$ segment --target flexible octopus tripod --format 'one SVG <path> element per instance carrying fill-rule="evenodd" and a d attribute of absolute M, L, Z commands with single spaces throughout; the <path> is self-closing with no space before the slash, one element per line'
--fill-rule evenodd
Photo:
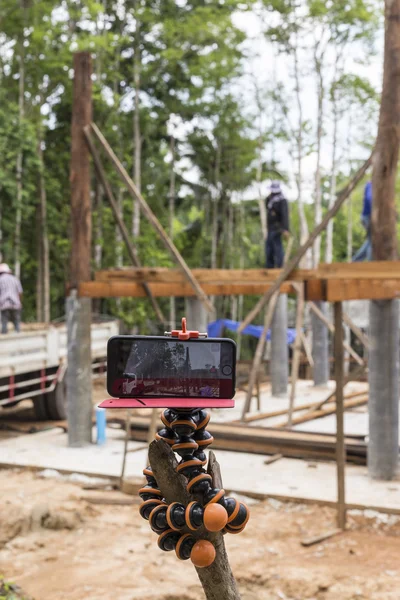
<path fill-rule="evenodd" d="M 156 479 L 150 466 L 143 471 L 148 483 L 138 491 L 143 501 L 140 507 L 140 515 L 148 521 L 152 530 L 158 534 L 158 547 L 165 551 L 175 550 L 177 557 L 182 560 L 190 559 L 196 567 L 208 567 L 213 563 L 216 553 L 213 544 L 207 540 L 195 538 L 192 533 L 204 531 L 238 534 L 245 528 L 250 516 L 247 506 L 233 498 L 227 497 L 224 490 L 212 487 L 212 477 L 204 470 L 207 463 L 205 450 L 213 441 L 213 436 L 205 430 L 210 420 L 210 414 L 201 408 L 167 408 L 161 417 L 164 427 L 156 435 L 156 439 L 165 441 L 181 458 L 175 472 L 187 477 L 187 491 L 203 501 L 194 499 L 186 506 L 178 502 L 174 502 L 168 505 L 157 485 Z M 186 319 L 182 318 L 182 331 L 176 330 L 165 334 L 183 340 L 205 336 L 196 331 L 186 331 Z"/>

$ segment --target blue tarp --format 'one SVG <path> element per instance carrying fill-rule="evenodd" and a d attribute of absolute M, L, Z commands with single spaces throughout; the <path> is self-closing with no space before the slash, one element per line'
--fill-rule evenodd
<path fill-rule="evenodd" d="M 239 322 L 227 319 L 220 319 L 213 322 L 208 325 L 208 337 L 221 337 L 224 328 L 236 332 L 239 326 Z M 259 325 L 249 325 L 244 329 L 243 333 L 259 338 L 262 334 L 263 326 Z M 296 330 L 293 328 L 287 328 L 287 343 L 291 345 L 294 341 L 296 336 Z M 267 336 L 266 340 L 270 340 L 270 330 L 268 330 Z"/>

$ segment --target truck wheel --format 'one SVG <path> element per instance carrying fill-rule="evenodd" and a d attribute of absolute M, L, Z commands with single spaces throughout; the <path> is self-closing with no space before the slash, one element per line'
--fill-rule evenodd
<path fill-rule="evenodd" d="M 38 396 L 33 399 L 34 413 L 37 420 L 44 421 L 49 419 L 47 408 L 46 396 L 45 395 L 42 395 Z"/>
<path fill-rule="evenodd" d="M 64 377 L 63 381 L 57 383 L 55 389 L 51 392 L 46 395 L 46 405 L 48 417 L 51 420 L 64 420 L 67 418 L 66 395 L 66 383 Z"/>

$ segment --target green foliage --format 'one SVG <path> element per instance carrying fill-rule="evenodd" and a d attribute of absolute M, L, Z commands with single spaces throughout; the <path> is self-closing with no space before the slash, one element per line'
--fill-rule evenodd
<path fill-rule="evenodd" d="M 243 85 L 246 34 L 236 25 L 240 13 L 263 5 L 266 12 L 265 33 L 277 51 L 285 53 L 293 65 L 294 52 L 307 52 L 307 35 L 326 29 L 333 54 L 356 42 L 369 50 L 382 12 L 377 0 L 356 0 L 325 2 L 321 0 L 266 0 L 259 2 L 230 0 L 127 0 L 123 2 L 39 0 L 16 4 L 15 0 L 2 0 L 0 7 L 0 43 L 5 50 L 0 54 L 0 246 L 3 261 L 14 263 L 17 184 L 16 174 L 18 154 L 22 153 L 23 175 L 21 257 L 25 320 L 36 319 L 37 248 L 41 233 L 37 225 L 41 163 L 38 157 L 39 143 L 43 152 L 50 259 L 52 319 L 63 317 L 70 248 L 70 191 L 69 174 L 73 52 L 89 49 L 93 59 L 93 117 L 129 173 L 134 173 L 135 67 L 138 71 L 141 142 L 141 191 L 164 227 L 169 230 L 169 203 L 171 172 L 170 139 L 175 135 L 175 184 L 173 230 L 174 243 L 191 267 L 210 267 L 214 241 L 217 267 L 252 268 L 264 265 L 257 189 L 252 188 L 256 179 L 280 178 L 289 183 L 293 178 L 287 166 L 272 152 L 265 151 L 277 142 L 297 163 L 297 140 L 301 133 L 303 159 L 315 152 L 314 124 L 305 113 L 300 123 L 294 117 L 295 103 L 292 82 L 275 81 L 263 89 L 257 80 L 255 101 L 251 107 Z M 345 69 L 327 86 L 326 103 L 336 103 L 341 118 L 350 110 L 362 114 L 365 128 L 377 117 L 378 93 L 362 75 Z M 121 253 L 123 265 L 131 264 L 125 246 L 116 240 L 115 220 L 105 198 L 98 205 L 93 177 L 93 244 L 101 247 L 101 268 L 115 268 Z M 127 330 L 159 333 L 155 317 L 147 299 L 125 299 L 101 302 L 101 310 L 121 318 Z M 173 266 L 172 259 L 148 222 L 142 217 L 137 249 L 144 266 Z M 133 204 L 110 164 L 104 159 L 107 175 L 116 197 L 120 199 L 125 224 L 132 231 Z M 344 207 L 334 222 L 334 260 L 347 260 L 347 211 Z M 353 247 L 362 243 L 363 231 L 359 221 L 362 198 L 361 186 L 352 196 Z M 291 227 L 299 243 L 300 231 L 298 205 L 291 201 Z M 356 141 L 359 145 L 372 145 L 371 135 L 359 128 Z M 304 199 L 307 224 L 312 229 L 313 207 L 308 197 Z M 228 299 L 220 299 L 218 306 L 220 314 L 231 314 Z M 339 188 L 349 167 L 341 164 L 337 176 Z M 308 55 L 299 69 L 308 71 L 313 62 Z M 20 103 L 21 64 L 24 87 L 23 112 Z M 243 311 L 249 310 L 256 299 L 244 298 Z M 160 299 L 162 310 L 168 315 L 169 299 Z M 252 351 L 252 344 L 245 342 L 244 353 Z M 177 311 L 183 310 L 183 300 L 177 299 Z M 265 114 L 268 125 L 260 125 Z"/>

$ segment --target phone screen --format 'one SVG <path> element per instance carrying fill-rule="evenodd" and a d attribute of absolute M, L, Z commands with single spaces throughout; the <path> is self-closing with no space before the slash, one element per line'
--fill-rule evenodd
<path fill-rule="evenodd" d="M 233 398 L 235 391 L 235 376 L 236 344 L 230 339 L 200 339 L 183 341 L 161 337 L 117 336 L 109 340 L 107 356 L 107 391 L 113 397 L 125 398 L 146 397 L 174 397 Z"/>

